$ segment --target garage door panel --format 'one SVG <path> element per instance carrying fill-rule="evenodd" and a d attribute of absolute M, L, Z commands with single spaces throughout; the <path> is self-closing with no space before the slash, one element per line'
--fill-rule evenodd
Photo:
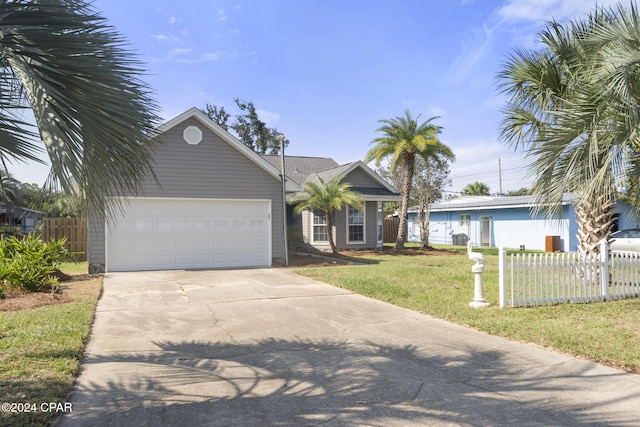
<path fill-rule="evenodd" d="M 174 248 L 174 243 L 172 239 L 166 238 L 162 237 L 164 238 L 155 238 L 155 245 L 156 249 L 161 250 L 173 250 Z"/>
<path fill-rule="evenodd" d="M 189 249 L 191 249 L 192 245 L 192 239 L 189 237 L 175 237 L 175 246 L 176 250 Z"/>
<path fill-rule="evenodd" d="M 145 236 L 140 236 L 143 238 L 137 238 L 127 239 L 131 241 L 131 246 L 134 250 L 146 253 L 154 249 L 155 247 L 155 239 L 147 235 Z"/>
<path fill-rule="evenodd" d="M 226 248 L 230 246 L 232 239 L 229 237 L 222 237 L 214 236 L 213 238 L 214 242 L 214 246 L 218 247 L 219 248 L 223 247 Z"/>
<path fill-rule="evenodd" d="M 107 228 L 107 270 L 114 271 L 166 269 L 265 266 L 271 264 L 270 205 L 268 201 L 248 201 L 173 199 L 141 199 L 134 199 L 111 228 Z"/>
<path fill-rule="evenodd" d="M 156 222 L 155 229 L 160 232 L 168 232 L 174 229 L 174 225 L 172 220 L 163 219 L 161 220 L 156 220 Z"/>
<path fill-rule="evenodd" d="M 229 229 L 229 225 L 227 220 L 214 220 L 214 229 L 222 231 L 223 230 L 227 230 Z"/>
<path fill-rule="evenodd" d="M 194 221 L 194 229 L 203 231 L 212 229 L 211 228 L 211 221 L 209 220 L 198 220 Z"/>
<path fill-rule="evenodd" d="M 137 256 L 133 257 L 133 260 L 132 265 L 139 265 L 147 268 L 153 265 L 153 256 L 149 255 L 144 255 L 140 256 Z"/>
<path fill-rule="evenodd" d="M 214 254 L 214 264 L 219 265 L 230 265 L 231 261 L 230 256 L 228 253 L 217 253 L 219 254 Z"/>
<path fill-rule="evenodd" d="M 155 263 L 160 267 L 171 267 L 174 263 L 174 256 L 172 255 L 156 255 L 155 258 Z"/>
<path fill-rule="evenodd" d="M 118 220 L 114 225 L 114 229 L 117 231 L 127 231 L 131 230 L 132 224 L 131 226 L 131 221 L 122 219 L 124 220 Z"/>
<path fill-rule="evenodd" d="M 235 249 L 239 249 L 243 247 L 247 247 L 249 239 L 248 238 L 244 236 L 240 236 L 236 235 L 236 236 L 231 242 L 231 248 Z"/>
<path fill-rule="evenodd" d="M 194 241 L 194 244 L 195 248 L 202 249 L 210 249 L 212 245 L 211 242 L 211 238 L 207 237 L 196 237 Z"/>
<path fill-rule="evenodd" d="M 175 256 L 175 262 L 176 266 L 189 266 L 192 264 L 191 261 L 191 255 L 178 254 L 176 255 Z"/>

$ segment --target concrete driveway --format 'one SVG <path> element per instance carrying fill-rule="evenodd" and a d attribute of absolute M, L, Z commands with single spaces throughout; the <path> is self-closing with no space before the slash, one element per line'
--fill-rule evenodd
<path fill-rule="evenodd" d="M 57 420 L 59 426 L 183 426 L 206 425 L 235 426 L 296 426 L 325 424 L 335 426 L 473 425 L 478 426 L 519 425 L 559 426 L 584 425 L 637 425 L 640 421 L 640 377 L 567 356 L 493 337 L 302 277 L 280 269 L 114 273 L 105 275 L 104 293 L 98 305 L 93 333 L 76 387 L 70 397 L 73 410 Z"/>

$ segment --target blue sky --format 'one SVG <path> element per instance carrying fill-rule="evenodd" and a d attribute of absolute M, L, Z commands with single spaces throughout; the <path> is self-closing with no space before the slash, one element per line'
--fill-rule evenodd
<path fill-rule="evenodd" d="M 445 189 L 455 193 L 472 181 L 482 181 L 494 192 L 499 191 L 498 158 L 502 165 L 502 188 L 504 192 L 529 185 L 524 156 L 507 148 L 498 140 L 503 100 L 497 90 L 495 77 L 507 55 L 517 48 L 535 47 L 536 34 L 546 21 L 582 16 L 596 5 L 588 0 L 183 0 L 96 0 L 93 4 L 129 42 L 131 47 L 148 66 L 147 82 L 154 90 L 165 121 L 190 108 L 214 104 L 235 112 L 234 96 L 254 103 L 262 119 L 270 126 L 276 127 L 290 139 L 287 155 L 332 157 L 341 164 L 363 159 L 377 135 L 378 120 L 401 116 L 406 109 L 425 118 L 441 116 L 433 122 L 443 127 L 440 140 L 451 148 L 458 159 L 451 166 L 452 185 Z M 9 168 L 19 181 L 42 184 L 48 171 L 44 166 L 13 164 Z M 616 2 L 599 0 L 598 5 L 612 5 Z"/>

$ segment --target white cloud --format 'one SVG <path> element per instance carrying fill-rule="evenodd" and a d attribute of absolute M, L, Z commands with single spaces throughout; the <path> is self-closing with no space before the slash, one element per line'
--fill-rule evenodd
<path fill-rule="evenodd" d="M 493 45 L 493 34 L 496 27 L 490 27 L 485 23 L 482 28 L 482 32 L 477 32 L 474 34 L 473 41 L 463 47 L 461 54 L 455 60 L 445 76 L 445 80 L 450 80 L 454 82 L 459 81 L 464 78 L 477 62 L 490 50 Z"/>
<path fill-rule="evenodd" d="M 275 112 L 273 112 L 266 110 L 260 109 L 256 109 L 259 118 L 264 122 L 270 127 L 274 127 L 280 118 L 279 114 Z"/>
<path fill-rule="evenodd" d="M 174 48 L 169 54 L 169 56 L 185 55 L 192 52 L 192 49 L 190 48 Z"/>
<path fill-rule="evenodd" d="M 162 34 L 158 34 L 156 35 L 152 35 L 151 37 L 157 41 L 161 42 L 165 42 L 180 43 L 181 39 L 175 36 L 171 35 Z"/>
<path fill-rule="evenodd" d="M 180 21 L 177 17 L 173 16 L 172 15 L 169 19 L 169 23 L 172 24 L 174 24 Z"/>
<path fill-rule="evenodd" d="M 426 109 L 427 115 L 420 118 L 424 120 L 425 120 L 431 117 L 437 116 L 438 117 L 442 117 L 446 115 L 446 111 L 442 108 L 431 106 Z"/>
<path fill-rule="evenodd" d="M 220 54 L 216 53 L 206 53 L 202 55 L 201 56 L 202 60 L 205 61 L 216 61 L 220 59 L 221 58 Z"/>
<path fill-rule="evenodd" d="M 193 64 L 198 63 L 218 61 L 225 60 L 230 60 L 235 58 L 239 56 L 237 52 L 216 51 L 218 52 L 212 52 L 201 54 L 197 56 L 189 57 L 183 57 L 178 60 L 179 62 Z M 178 54 L 184 54 L 191 53 L 192 49 L 173 49 L 175 50 L 168 55 L 171 56 L 175 56 Z"/>
<path fill-rule="evenodd" d="M 547 21 L 553 19 L 560 21 L 585 14 L 593 10 L 596 6 L 596 1 L 574 0 L 508 0 L 508 2 L 498 10 L 498 14 L 504 21 L 512 23 L 527 21 Z M 598 7 L 609 7 L 617 4 L 619 0 L 597 0 Z"/>

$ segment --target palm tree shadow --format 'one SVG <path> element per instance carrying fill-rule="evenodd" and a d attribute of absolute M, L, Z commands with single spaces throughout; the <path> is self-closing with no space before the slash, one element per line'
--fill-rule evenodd
<path fill-rule="evenodd" d="M 503 353 L 495 352 L 474 353 L 452 352 L 450 356 L 435 355 L 413 346 L 384 346 L 370 342 L 341 342 L 269 339 L 245 344 L 188 341 L 156 343 L 163 351 L 150 354 L 116 354 L 90 357 L 85 363 L 89 370 L 93 365 L 109 371 L 111 380 L 105 383 L 78 384 L 71 397 L 75 410 L 58 420 L 60 425 L 254 425 L 313 425 L 327 423 L 334 425 L 422 425 L 435 424 L 472 425 L 602 425 L 603 420 L 578 408 L 560 408 L 547 394 L 558 385 L 549 383 L 550 372 L 542 372 L 534 379 L 524 382 L 508 381 L 509 372 L 504 372 Z M 522 391 L 533 392 L 536 398 L 523 400 L 518 396 Z M 633 424 L 621 415 L 612 426 Z M 592 378 L 597 382 L 607 378 Z"/>

